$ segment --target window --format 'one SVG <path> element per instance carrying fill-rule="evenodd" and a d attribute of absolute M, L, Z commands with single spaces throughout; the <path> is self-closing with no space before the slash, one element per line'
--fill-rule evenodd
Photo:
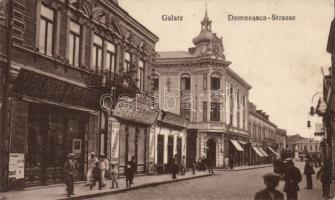
<path fill-rule="evenodd" d="M 116 72 L 115 65 L 116 67 L 116 48 L 114 44 L 107 41 L 106 42 L 106 51 L 105 62 L 106 70 L 113 73 Z"/>
<path fill-rule="evenodd" d="M 221 104 L 216 102 L 211 102 L 211 113 L 210 117 L 211 121 L 220 121 L 220 116 Z"/>
<path fill-rule="evenodd" d="M 129 52 L 125 52 L 124 57 L 124 72 L 126 72 L 130 70 L 131 66 L 130 67 L 131 61 L 131 54 Z"/>
<path fill-rule="evenodd" d="M 93 70 L 99 71 L 97 70 L 102 70 L 102 49 L 103 43 L 102 38 L 96 35 L 94 35 L 93 40 L 93 56 L 92 58 L 93 62 L 93 66 L 92 64 Z"/>
<path fill-rule="evenodd" d="M 240 128 L 240 112 L 238 110 L 237 115 L 237 127 Z"/>
<path fill-rule="evenodd" d="M 207 110 L 207 102 L 203 102 L 203 121 L 207 121 L 207 115 L 208 111 Z"/>
<path fill-rule="evenodd" d="M 219 90 L 220 88 L 220 76 L 217 74 L 212 74 L 210 80 L 211 78 L 211 89 L 214 90 Z"/>
<path fill-rule="evenodd" d="M 204 74 L 203 77 L 203 90 L 207 90 L 207 74 Z"/>
<path fill-rule="evenodd" d="M 233 125 L 233 113 L 234 109 L 233 94 L 233 86 L 231 83 L 230 90 L 230 124 Z"/>
<path fill-rule="evenodd" d="M 54 27 L 54 11 L 48 8 L 41 4 L 40 28 L 39 33 L 39 52 L 46 55 L 51 56 L 53 56 L 53 41 L 54 35 L 53 37 Z"/>
<path fill-rule="evenodd" d="M 138 87 L 140 91 L 144 91 L 144 61 L 140 59 L 139 58 L 138 65 Z"/>
<path fill-rule="evenodd" d="M 237 91 L 237 95 L 236 93 L 237 103 L 237 109 L 239 112 L 240 108 L 240 93 L 238 88 Z"/>
<path fill-rule="evenodd" d="M 80 37 L 81 29 L 80 25 L 72 21 L 70 23 L 69 43 L 69 63 L 74 66 L 78 67 L 79 66 L 80 48 Z"/>
<path fill-rule="evenodd" d="M 191 83 L 190 75 L 186 74 L 183 74 L 181 77 L 181 90 L 190 90 L 190 81 Z"/>
<path fill-rule="evenodd" d="M 190 120 L 190 108 L 188 108 L 188 105 L 184 103 L 182 103 L 181 107 L 181 111 L 180 115 L 184 117 L 186 118 L 184 119 Z"/>
<path fill-rule="evenodd" d="M 154 91 L 159 90 L 159 76 L 157 75 L 153 75 L 153 87 L 152 88 Z"/>

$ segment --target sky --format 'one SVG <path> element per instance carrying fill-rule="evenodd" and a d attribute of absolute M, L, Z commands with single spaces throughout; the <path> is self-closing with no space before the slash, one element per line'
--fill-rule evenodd
<path fill-rule="evenodd" d="M 227 0 L 119 0 L 119 4 L 132 16 L 160 38 L 156 46 L 156 51 L 174 51 L 179 50 L 184 51 L 193 46 L 192 39 L 200 33 L 200 22 L 204 16 L 206 1 L 209 18 L 212 22 L 212 31 L 223 38 L 224 52 L 227 60 L 233 63 L 229 66 L 252 86 L 248 99 L 261 109 L 270 115 L 270 120 L 280 128 L 286 129 L 288 135 L 299 134 L 305 137 L 313 137 L 316 122 L 321 122 L 321 118 L 314 116 L 309 118 L 313 124 L 311 130 L 306 127 L 313 94 L 322 91 L 322 79 L 321 66 L 328 74 L 328 69 L 331 64 L 330 56 L 326 51 L 327 42 L 331 21 L 334 17 L 334 0 L 329 0 Z M 270 16 L 274 14 L 295 16 L 296 21 L 228 21 L 228 15 L 243 16 L 255 16 L 262 15 Z M 162 15 L 183 16 L 183 21 L 162 21 Z M 316 105 L 320 95 L 316 95 L 312 105 Z"/>

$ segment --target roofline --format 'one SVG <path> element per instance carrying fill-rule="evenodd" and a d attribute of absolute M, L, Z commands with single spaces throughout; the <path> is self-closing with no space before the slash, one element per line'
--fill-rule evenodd
<path fill-rule="evenodd" d="M 274 124 L 274 123 L 269 120 L 265 119 L 257 113 L 250 111 L 249 112 L 249 113 L 254 115 L 259 118 L 263 121 L 267 123 L 269 123 L 267 124 L 274 126 L 277 130 L 277 125 Z"/>
<path fill-rule="evenodd" d="M 249 84 L 241 77 L 235 72 L 231 69 L 232 68 L 227 67 L 227 72 L 236 79 L 242 84 L 248 88 L 246 89 L 250 89 L 248 90 L 252 89 L 252 86 Z"/>
<path fill-rule="evenodd" d="M 132 25 L 134 25 L 134 29 L 135 28 L 146 36 L 150 38 L 154 43 L 157 43 L 159 41 L 159 37 L 152 32 L 138 21 L 134 18 L 125 10 L 119 5 L 115 3 L 106 3 L 106 1 L 100 1 L 103 3 L 107 6 L 114 8 L 113 11 L 115 11 L 119 16 L 123 18 L 123 20 Z M 109 0 L 108 2 L 110 2 Z"/>
<path fill-rule="evenodd" d="M 223 60 L 219 60 L 207 57 L 179 57 L 167 58 L 163 58 L 155 57 L 154 60 L 154 65 L 169 65 L 184 64 L 188 65 L 192 64 L 196 64 L 210 62 L 222 64 L 225 66 L 227 66 L 231 64 L 231 62 L 229 61 Z M 194 61 L 192 62 L 190 64 L 190 61 Z"/>

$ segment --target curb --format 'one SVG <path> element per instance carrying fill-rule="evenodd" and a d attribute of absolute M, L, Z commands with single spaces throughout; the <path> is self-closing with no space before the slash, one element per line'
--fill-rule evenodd
<path fill-rule="evenodd" d="M 148 183 L 136 186 L 130 188 L 126 188 L 113 191 L 109 191 L 98 193 L 90 194 L 79 196 L 69 197 L 56 199 L 59 200 L 73 200 L 90 198 L 107 195 L 120 193 L 132 190 L 142 189 L 143 188 L 152 187 L 160 185 L 172 183 L 177 182 L 194 179 L 199 178 L 208 177 L 213 175 L 211 174 L 205 174 L 203 175 L 202 175 L 180 179 L 169 180 L 165 181 L 159 182 Z"/>
<path fill-rule="evenodd" d="M 231 170 L 229 169 L 215 169 L 215 171 L 241 171 L 246 170 L 257 169 L 271 167 L 274 165 L 267 165 L 265 166 L 259 166 L 255 167 L 257 166 L 253 167 L 246 168 L 236 169 Z"/>

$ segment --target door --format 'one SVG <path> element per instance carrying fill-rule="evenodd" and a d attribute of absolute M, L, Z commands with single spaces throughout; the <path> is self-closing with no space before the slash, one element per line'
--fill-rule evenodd
<path fill-rule="evenodd" d="M 173 147 L 174 149 L 173 140 L 174 139 L 173 136 L 168 136 L 168 153 L 167 151 L 168 155 L 167 153 L 168 162 L 168 166 L 171 172 L 172 161 L 173 157 Z"/>
<path fill-rule="evenodd" d="M 209 139 L 207 142 L 207 155 L 206 155 L 208 159 L 210 159 L 212 162 L 212 166 L 215 167 L 216 167 L 216 141 L 213 139 Z"/>

